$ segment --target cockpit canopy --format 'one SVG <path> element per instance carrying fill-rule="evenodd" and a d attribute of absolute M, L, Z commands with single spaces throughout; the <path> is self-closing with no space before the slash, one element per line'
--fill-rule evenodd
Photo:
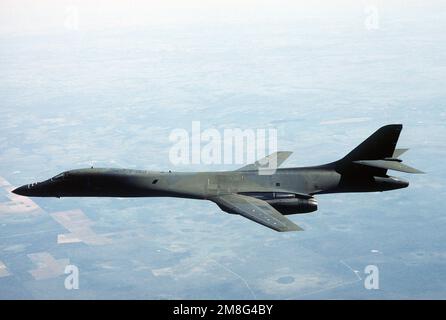
<path fill-rule="evenodd" d="M 57 181 L 62 180 L 67 176 L 66 172 L 62 173 L 61 173 L 57 175 L 50 179 L 53 181 Z"/>

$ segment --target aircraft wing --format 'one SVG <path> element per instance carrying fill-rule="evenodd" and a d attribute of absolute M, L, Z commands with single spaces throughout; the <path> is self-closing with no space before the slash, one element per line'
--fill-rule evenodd
<path fill-rule="evenodd" d="M 217 204 L 225 212 L 238 214 L 253 221 L 261 224 L 267 227 L 280 232 L 291 231 L 300 231 L 304 230 L 284 216 L 265 201 L 253 197 L 237 194 L 228 194 L 226 195 L 217 196 L 209 199 Z"/>
<path fill-rule="evenodd" d="M 289 151 L 279 151 L 271 154 L 259 160 L 252 164 L 247 165 L 236 170 L 237 171 L 241 171 L 256 170 L 264 168 L 267 169 L 276 169 L 293 153 Z"/>

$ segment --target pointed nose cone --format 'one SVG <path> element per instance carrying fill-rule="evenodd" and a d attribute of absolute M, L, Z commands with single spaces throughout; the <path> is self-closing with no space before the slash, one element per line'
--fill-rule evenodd
<path fill-rule="evenodd" d="M 13 190 L 11 191 L 14 193 L 22 196 L 35 197 L 51 197 L 56 196 L 54 192 L 54 186 L 52 182 L 47 180 L 48 181 L 39 182 L 26 185 L 24 185 Z"/>
<path fill-rule="evenodd" d="M 11 191 L 14 193 L 18 195 L 27 196 L 27 191 L 29 191 L 29 189 L 27 185 L 26 185 L 19 187 Z"/>

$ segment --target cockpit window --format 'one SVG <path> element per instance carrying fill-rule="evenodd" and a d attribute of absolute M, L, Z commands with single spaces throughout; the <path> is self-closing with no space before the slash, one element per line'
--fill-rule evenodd
<path fill-rule="evenodd" d="M 53 182 L 55 180 L 60 180 L 64 178 L 65 177 L 65 173 L 60 173 L 62 174 L 59 174 L 52 178 Z"/>

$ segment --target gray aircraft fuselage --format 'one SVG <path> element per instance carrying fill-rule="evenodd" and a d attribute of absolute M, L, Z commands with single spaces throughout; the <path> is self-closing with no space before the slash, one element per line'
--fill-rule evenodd
<path fill-rule="evenodd" d="M 381 128 L 343 158 L 337 161 L 323 165 L 297 168 L 276 168 L 292 153 L 285 151 L 277 152 L 255 163 L 234 171 L 214 172 L 161 172 L 125 169 L 101 168 L 80 169 L 67 171 L 43 182 L 28 184 L 13 190 L 14 193 L 25 196 L 50 197 L 171 197 L 212 200 L 225 212 L 238 214 L 278 231 L 294 231 L 303 229 L 281 215 L 311 212 L 317 210 L 317 203 L 314 195 L 320 194 L 350 192 L 369 192 L 393 190 L 407 187 L 409 183 L 403 179 L 387 175 L 387 170 L 393 170 L 414 173 L 422 172 L 403 163 L 398 157 L 408 149 L 394 149 L 403 125 L 389 125 Z M 275 170 L 262 171 L 265 164 L 269 164 L 275 159 Z"/>
<path fill-rule="evenodd" d="M 400 178 L 390 177 L 369 177 L 351 176 L 347 178 L 335 170 L 334 164 L 320 166 L 278 169 L 271 175 L 259 175 L 257 170 L 249 171 L 201 172 L 196 173 L 180 172 L 163 172 L 123 169 L 105 168 L 92 168 L 67 171 L 55 177 L 42 182 L 26 185 L 16 189 L 15 193 L 28 196 L 47 197 L 174 197 L 200 199 L 208 199 L 217 195 L 233 193 L 268 192 L 306 194 L 311 195 L 325 193 L 383 191 L 408 187 L 408 182 Z"/>

